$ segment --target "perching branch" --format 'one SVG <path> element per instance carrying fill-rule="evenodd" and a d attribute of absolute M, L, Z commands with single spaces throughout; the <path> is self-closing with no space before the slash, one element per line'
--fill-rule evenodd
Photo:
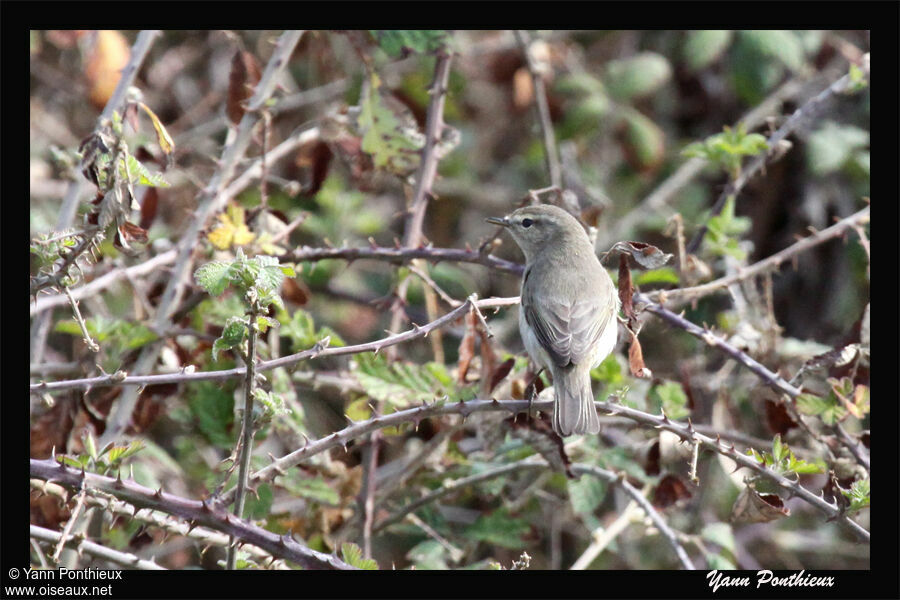
<path fill-rule="evenodd" d="M 88 488 L 98 489 L 130 503 L 138 509 L 158 510 L 177 516 L 197 525 L 202 525 L 231 535 L 239 540 L 262 548 L 275 556 L 293 561 L 307 569 L 354 569 L 336 557 L 312 550 L 300 544 L 289 535 L 281 536 L 237 518 L 226 510 L 223 505 L 208 500 L 202 501 L 191 500 L 159 490 L 155 492 L 131 480 L 117 479 L 76 470 L 61 464 L 52 459 L 44 460 L 30 459 L 30 476 L 61 484 L 73 489 Z"/>

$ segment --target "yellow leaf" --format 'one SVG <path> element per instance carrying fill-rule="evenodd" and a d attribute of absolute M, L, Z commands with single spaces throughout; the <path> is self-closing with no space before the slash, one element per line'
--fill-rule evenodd
<path fill-rule="evenodd" d="M 228 249 L 231 245 L 240 246 L 252 242 L 256 236 L 249 229 L 244 222 L 244 212 L 243 208 L 234 204 L 228 206 L 225 214 L 220 214 L 218 218 L 220 222 L 206 237 L 216 248 L 222 250 Z"/>
<path fill-rule="evenodd" d="M 149 117 L 156 131 L 159 145 L 165 154 L 171 154 L 174 150 L 175 144 L 157 115 L 145 104 L 142 101 L 139 105 Z"/>

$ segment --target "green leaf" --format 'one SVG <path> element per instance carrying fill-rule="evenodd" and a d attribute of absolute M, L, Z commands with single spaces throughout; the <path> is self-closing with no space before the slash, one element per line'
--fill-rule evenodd
<path fill-rule="evenodd" d="M 390 56 L 396 58 L 402 57 L 410 52 L 423 53 L 431 53 L 447 46 L 451 40 L 450 34 L 445 30 L 369 30 L 370 34 L 374 37 L 380 48 Z"/>
<path fill-rule="evenodd" d="M 249 493 L 246 498 L 246 502 L 244 510 L 244 518 L 255 520 L 260 520 L 265 519 L 270 515 L 273 499 L 273 492 L 271 486 L 267 484 L 260 484 L 256 494 Z"/>
<path fill-rule="evenodd" d="M 680 277 L 674 268 L 670 267 L 662 267 L 660 268 L 634 272 L 632 274 L 634 285 L 671 284 L 678 284 L 680 281 Z"/>
<path fill-rule="evenodd" d="M 354 543 L 350 542 L 346 542 L 341 544 L 341 552 L 344 561 L 350 565 L 365 570 L 378 570 L 378 563 L 372 559 L 364 559 L 361 549 Z"/>
<path fill-rule="evenodd" d="M 651 120 L 637 111 L 628 111 L 626 117 L 625 143 L 638 167 L 643 169 L 655 167 L 663 160 L 665 149 L 665 136 L 661 129 Z"/>
<path fill-rule="evenodd" d="M 425 136 L 420 130 L 410 110 L 382 88 L 381 79 L 372 71 L 365 95 L 361 100 L 360 112 L 357 126 L 362 135 L 361 149 L 371 156 L 375 167 L 405 178 L 414 173 L 418 167 L 421 158 L 420 154 L 425 142 Z"/>
<path fill-rule="evenodd" d="M 144 440 L 134 440 L 127 446 L 113 446 L 106 455 L 106 458 L 111 467 L 115 467 L 118 463 L 142 450 L 145 446 Z"/>
<path fill-rule="evenodd" d="M 696 71 L 703 69 L 720 58 L 732 40 L 733 32 L 729 30 L 695 30 L 687 33 L 683 50 L 683 54 L 689 70 Z"/>
<path fill-rule="evenodd" d="M 851 512 L 860 510 L 870 506 L 870 479 L 854 481 L 849 491 L 845 490 L 840 491 L 847 498 L 852 502 L 848 508 Z"/>
<path fill-rule="evenodd" d="M 234 274 L 231 262 L 214 261 L 201 266 L 194 272 L 194 277 L 198 284 L 213 296 L 221 295 L 233 278 Z"/>
<path fill-rule="evenodd" d="M 500 508 L 486 515 L 482 515 L 470 526 L 466 530 L 466 537 L 503 547 L 519 550 L 526 544 L 522 536 L 530 533 L 530 526 L 525 520 L 511 516 L 506 508 Z"/>
<path fill-rule="evenodd" d="M 339 506 L 341 501 L 339 493 L 321 476 L 311 477 L 294 478 L 284 481 L 285 488 L 289 491 L 291 495 L 302 497 L 323 504 L 331 506 Z"/>
<path fill-rule="evenodd" d="M 650 52 L 645 52 L 625 59 L 610 61 L 607 65 L 603 80 L 611 95 L 621 100 L 630 100 L 654 93 L 671 78 L 672 69 L 667 59 L 662 55 Z"/>
<path fill-rule="evenodd" d="M 446 560 L 447 551 L 442 544 L 434 540 L 429 539 L 419 543 L 409 550 L 406 555 L 406 558 L 415 564 L 417 570 L 446 570 L 450 568 Z"/>
<path fill-rule="evenodd" d="M 126 164 L 122 159 L 119 163 L 119 174 L 123 181 L 127 180 L 133 184 L 137 184 L 152 187 L 170 187 L 170 185 L 160 174 L 151 172 L 139 161 L 133 156 L 129 154 L 125 159 L 127 162 L 127 169 L 128 173 L 126 173 Z"/>
<path fill-rule="evenodd" d="M 608 490 L 606 482 L 596 477 L 586 475 L 582 475 L 578 480 L 567 480 L 567 485 L 571 504 L 573 509 L 577 514 L 584 515 L 591 515 L 604 499 Z"/>
<path fill-rule="evenodd" d="M 672 419 L 681 419 L 690 415 L 690 411 L 687 407 L 687 397 L 681 384 L 677 382 L 669 381 L 654 387 L 650 396 L 656 398 L 660 408 L 665 412 L 666 416 Z"/>
<path fill-rule="evenodd" d="M 612 353 L 599 365 L 591 371 L 591 376 L 593 380 L 604 382 L 610 386 L 618 385 L 624 382 L 624 378 L 622 374 L 622 368 L 616 357 L 615 353 Z"/>
<path fill-rule="evenodd" d="M 197 382 L 188 386 L 188 406 L 200 430 L 210 442 L 221 448 L 232 449 L 235 435 L 232 429 L 234 417 L 234 400 L 231 391 L 220 387 L 215 382 Z"/>
<path fill-rule="evenodd" d="M 366 354 L 359 354 L 351 364 L 351 371 L 370 398 L 386 402 L 398 409 L 405 408 L 445 396 L 452 401 L 471 399 L 475 394 L 474 386 L 457 389 L 445 366 L 437 363 L 429 363 L 422 365 L 397 361 L 389 365 L 384 355 Z"/>
<path fill-rule="evenodd" d="M 248 324 L 246 318 L 240 317 L 231 317 L 226 324 L 220 337 L 215 340 L 212 351 L 212 356 L 213 360 L 217 360 L 218 354 L 223 350 L 229 349 L 240 346 L 248 330 Z"/>

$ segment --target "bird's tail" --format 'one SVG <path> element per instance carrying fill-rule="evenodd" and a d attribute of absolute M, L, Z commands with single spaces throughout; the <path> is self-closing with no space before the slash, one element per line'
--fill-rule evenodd
<path fill-rule="evenodd" d="M 600 429 L 600 420 L 594 405 L 594 400 L 589 373 L 580 368 L 575 367 L 567 369 L 554 369 L 553 375 L 555 390 L 555 400 L 553 422 L 553 428 L 560 436 L 564 437 L 575 434 L 597 434 Z"/>

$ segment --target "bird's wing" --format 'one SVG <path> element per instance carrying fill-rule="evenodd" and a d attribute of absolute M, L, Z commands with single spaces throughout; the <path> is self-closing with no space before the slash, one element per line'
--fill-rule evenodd
<path fill-rule="evenodd" d="M 538 341 L 557 366 L 566 367 L 572 364 L 579 364 L 591 358 L 592 350 L 596 347 L 601 335 L 614 313 L 614 306 L 608 302 L 603 302 L 599 295 L 579 300 L 549 299 L 540 303 L 533 302 L 525 303 L 523 294 L 523 308 L 526 321 L 531 327 Z"/>

